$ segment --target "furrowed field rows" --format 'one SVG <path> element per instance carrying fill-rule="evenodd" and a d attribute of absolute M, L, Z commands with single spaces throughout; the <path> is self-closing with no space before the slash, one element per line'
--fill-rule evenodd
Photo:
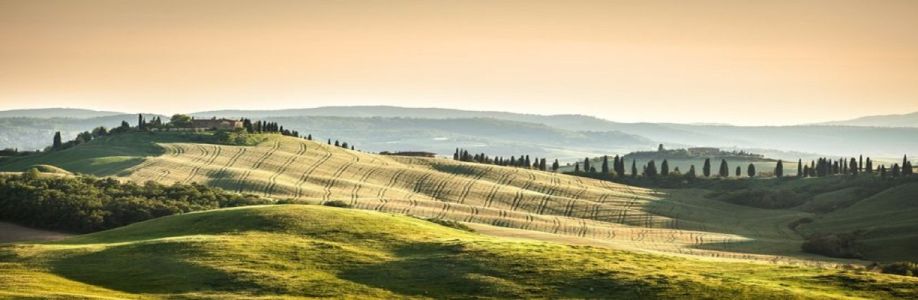
<path fill-rule="evenodd" d="M 747 238 L 735 235 L 706 232 L 695 223 L 676 220 L 678 216 L 671 213 L 648 212 L 647 205 L 660 199 L 660 195 L 652 191 L 613 183 L 533 170 L 456 162 L 448 159 L 387 156 L 374 155 L 294 138 L 276 137 L 257 146 L 238 146 L 171 143 L 162 145 L 166 150 L 164 155 L 150 158 L 132 169 L 128 178 L 137 181 L 154 180 L 167 183 L 178 181 L 194 181 L 241 192 L 266 195 L 276 199 L 296 199 L 316 203 L 337 200 L 348 202 L 357 208 L 560 234 L 608 241 L 641 249 L 715 256 L 746 255 L 722 253 Z M 707 249 L 695 249 L 704 243 Z"/>

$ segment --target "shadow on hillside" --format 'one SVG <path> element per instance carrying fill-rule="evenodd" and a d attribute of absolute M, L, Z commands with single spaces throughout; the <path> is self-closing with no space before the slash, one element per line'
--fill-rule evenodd
<path fill-rule="evenodd" d="M 558 278 L 559 274 L 549 274 L 560 270 L 550 262 L 521 256 L 507 257 L 493 254 L 488 251 L 472 250 L 461 244 L 419 243 L 403 247 L 394 251 L 397 258 L 390 261 L 349 270 L 339 274 L 340 278 L 362 284 L 387 290 L 401 295 L 414 297 L 463 298 L 472 295 L 501 298 L 544 297 L 580 298 L 585 297 L 635 297 L 636 288 L 643 284 L 636 282 L 629 282 L 606 276 L 584 278 L 573 276 L 561 282 L 555 281 L 545 281 L 546 278 Z"/>
<path fill-rule="evenodd" d="M 251 289 L 255 284 L 241 280 L 231 274 L 197 264 L 189 263 L 190 260 L 203 254 L 192 245 L 185 243 L 165 243 L 133 244 L 113 247 L 100 251 L 86 254 L 70 256 L 51 264 L 53 272 L 69 279 L 114 290 L 135 293 L 181 293 L 205 290 L 212 291 L 235 291 Z"/>

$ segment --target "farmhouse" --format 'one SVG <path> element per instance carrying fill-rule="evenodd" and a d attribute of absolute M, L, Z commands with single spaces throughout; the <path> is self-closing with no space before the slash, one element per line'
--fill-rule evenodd
<path fill-rule="evenodd" d="M 213 119 L 192 119 L 191 122 L 192 128 L 196 130 L 233 130 L 239 128 L 243 128 L 243 122 L 239 120 L 223 119 L 211 118 Z"/>

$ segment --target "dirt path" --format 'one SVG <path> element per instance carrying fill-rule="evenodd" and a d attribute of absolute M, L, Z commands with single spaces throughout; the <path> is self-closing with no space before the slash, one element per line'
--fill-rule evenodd
<path fill-rule="evenodd" d="M 25 241 L 48 241 L 64 239 L 71 236 L 70 234 L 60 233 L 56 232 L 30 228 L 10 223 L 0 222 L 0 243 L 7 243 Z"/>

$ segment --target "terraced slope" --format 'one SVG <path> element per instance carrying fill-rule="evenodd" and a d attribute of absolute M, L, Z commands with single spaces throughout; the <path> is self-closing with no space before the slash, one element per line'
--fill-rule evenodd
<path fill-rule="evenodd" d="M 217 210 L 165 217 L 112 230 L 48 243 L 0 245 L 0 298 L 179 298 L 212 299 L 303 297 L 380 298 L 601 298 L 624 299 L 634 298 L 763 299 L 877 299 L 918 297 L 918 278 L 809 267 L 699 260 L 580 246 L 490 237 L 446 227 L 406 216 L 358 210 L 299 205 L 280 205 Z"/>

